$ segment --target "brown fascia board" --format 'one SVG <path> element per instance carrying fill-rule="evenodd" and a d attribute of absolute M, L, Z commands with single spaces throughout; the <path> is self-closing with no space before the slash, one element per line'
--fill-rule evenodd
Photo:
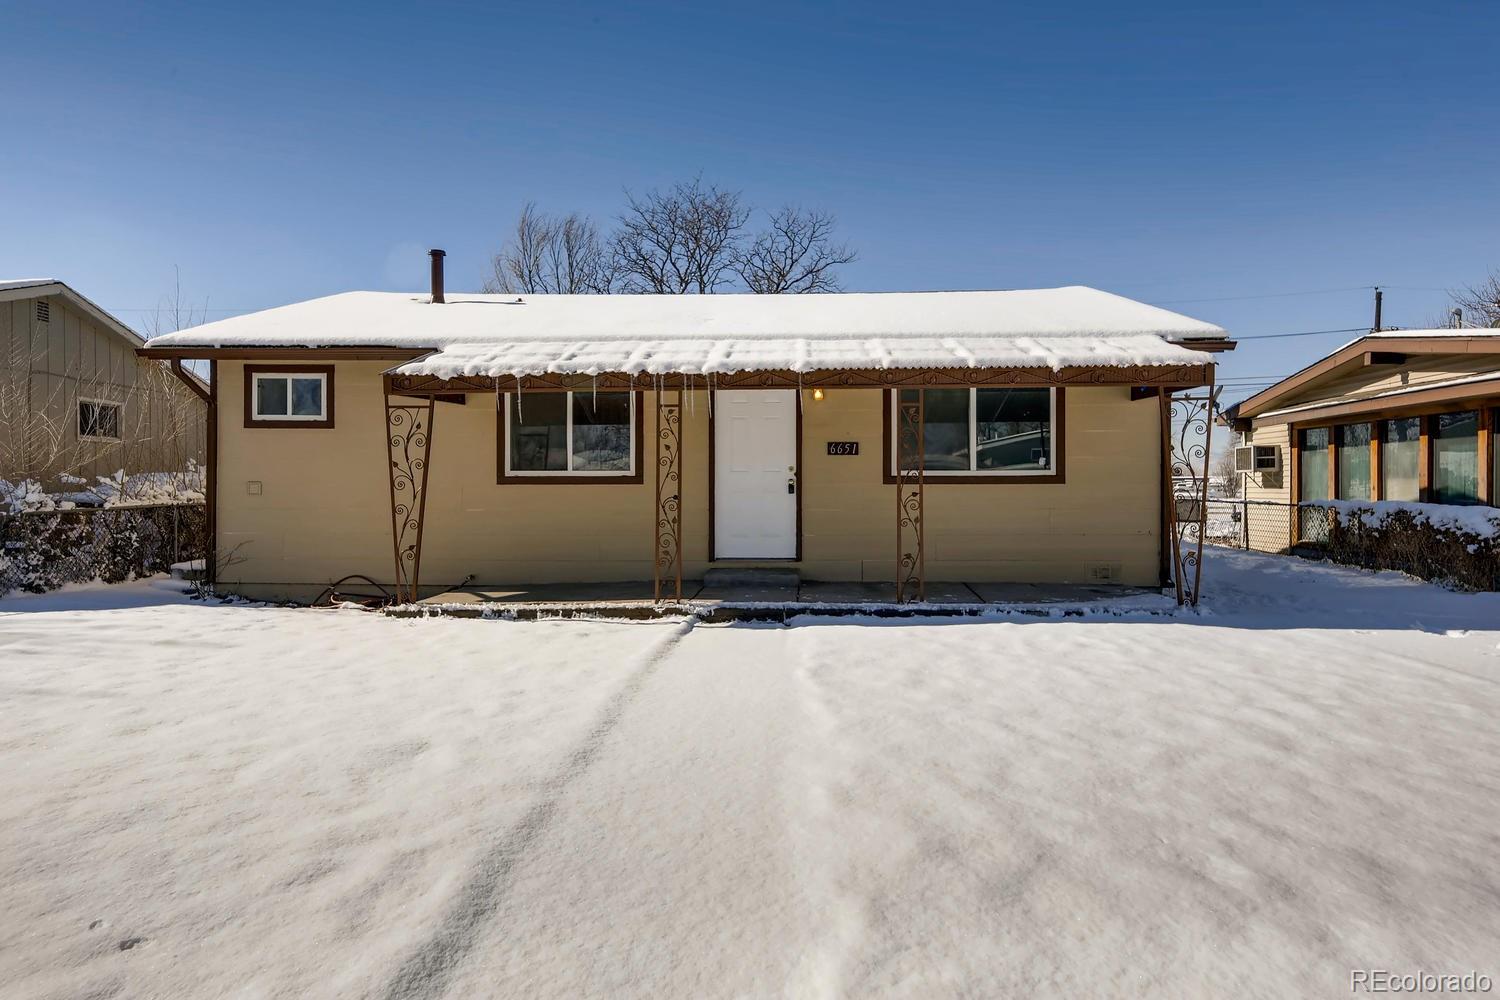
<path fill-rule="evenodd" d="M 1239 405 L 1239 417 L 1252 419 L 1259 413 L 1272 409 L 1278 400 L 1318 379 L 1340 373 L 1344 369 L 1362 367 L 1367 364 L 1366 355 L 1375 353 L 1432 354 L 1500 353 L 1500 337 L 1420 337 L 1364 336 L 1270 387 L 1242 401 Z"/>
<path fill-rule="evenodd" d="M 1348 416 L 1364 416 L 1370 419 L 1384 419 L 1406 415 L 1411 411 L 1440 404 L 1461 409 L 1473 409 L 1492 405 L 1496 395 L 1500 393 L 1500 371 L 1494 378 L 1355 400 L 1348 400 L 1275 413 L 1270 416 L 1256 419 L 1262 427 L 1286 424 L 1319 424 L 1334 418 Z"/>
<path fill-rule="evenodd" d="M 335 346 L 253 346 L 230 347 L 176 346 L 152 347 L 148 345 L 137 350 L 139 356 L 166 360 L 177 359 L 248 360 L 276 359 L 410 361 L 434 352 L 435 348 L 403 348 L 377 345 Z"/>

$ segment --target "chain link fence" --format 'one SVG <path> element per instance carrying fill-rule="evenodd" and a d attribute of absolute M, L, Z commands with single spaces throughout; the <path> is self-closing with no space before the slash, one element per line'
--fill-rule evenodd
<path fill-rule="evenodd" d="M 1206 541 L 1235 548 L 1329 560 L 1346 565 L 1376 570 L 1394 570 L 1466 590 L 1500 590 L 1500 539 L 1439 527 L 1409 512 L 1397 510 L 1369 519 L 1315 503 L 1294 504 L 1272 501 L 1236 499 L 1210 499 L 1204 532 Z"/>
<path fill-rule="evenodd" d="M 82 583 L 97 580 L 114 583 L 167 571 L 175 563 L 205 558 L 207 534 L 206 506 L 201 503 L 71 509 L 0 514 L 0 596 L 14 589 L 40 594 L 70 583 Z"/>

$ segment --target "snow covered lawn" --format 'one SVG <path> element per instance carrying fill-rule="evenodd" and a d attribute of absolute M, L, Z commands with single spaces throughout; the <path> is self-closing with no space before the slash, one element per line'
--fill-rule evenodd
<path fill-rule="evenodd" d="M 1251 554 L 1214 551 L 1206 614 L 978 622 L 801 618 L 791 626 L 387 619 L 362 613 L 193 604 L 158 582 L 0 602 L 0 997 L 1043 996 L 1348 996 L 1351 968 L 1500 974 L 1500 598 Z"/>

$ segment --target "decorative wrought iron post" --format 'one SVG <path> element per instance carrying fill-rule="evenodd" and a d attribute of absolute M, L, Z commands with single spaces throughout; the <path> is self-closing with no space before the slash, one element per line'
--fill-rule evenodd
<path fill-rule="evenodd" d="M 903 390 L 896 391 L 896 475 L 897 527 L 896 602 L 925 601 L 925 561 L 923 511 L 925 478 L 924 435 L 924 392 L 920 389 L 911 391 L 912 400 L 906 399 Z"/>
<path fill-rule="evenodd" d="M 1205 540 L 1213 424 L 1220 390 L 1211 382 L 1205 389 L 1176 396 L 1165 390 L 1160 394 L 1160 410 L 1163 441 L 1167 538 L 1171 547 L 1173 580 L 1178 604 L 1198 605 L 1201 594 L 1202 557 Z"/>
<path fill-rule="evenodd" d="M 419 572 L 429 473 L 429 456 L 436 400 L 429 395 L 424 403 L 394 401 L 388 386 L 385 402 L 396 594 L 397 603 L 415 602 L 418 598 Z"/>
<path fill-rule="evenodd" d="M 655 512 L 653 569 L 654 601 L 661 602 L 665 585 L 670 585 L 672 599 L 682 599 L 682 548 L 681 447 L 683 390 L 677 390 L 673 399 L 668 400 L 659 385 L 655 392 L 656 408 Z"/>

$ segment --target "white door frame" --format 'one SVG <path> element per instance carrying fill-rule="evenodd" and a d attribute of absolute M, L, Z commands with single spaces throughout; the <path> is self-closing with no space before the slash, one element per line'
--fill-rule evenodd
<path fill-rule="evenodd" d="M 794 477 L 796 484 L 794 537 L 795 553 L 792 557 L 765 557 L 719 556 L 718 551 L 716 495 L 717 491 L 718 469 L 716 416 L 717 408 L 711 405 L 709 420 L 709 508 L 708 512 L 709 530 L 709 560 L 800 562 L 803 556 L 803 444 L 803 419 L 801 393 L 797 390 L 783 390 L 793 392 L 795 437 L 794 448 Z M 772 390 L 741 390 L 746 391 L 776 391 Z"/>

